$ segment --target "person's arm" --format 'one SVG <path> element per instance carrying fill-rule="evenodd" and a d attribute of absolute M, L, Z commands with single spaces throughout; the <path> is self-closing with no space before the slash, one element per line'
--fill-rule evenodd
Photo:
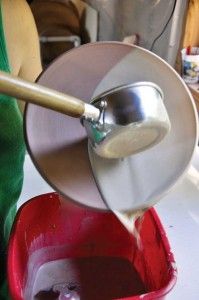
<path fill-rule="evenodd" d="M 31 81 L 35 81 L 37 77 L 38 77 L 42 70 L 41 64 L 40 51 L 39 40 L 35 22 L 30 8 L 25 0 L 2 0 L 3 23 L 7 47 L 8 56 L 12 74 L 20 77 L 27 80 Z M 23 112 L 25 103 L 23 101 L 19 101 L 19 106 L 21 111 Z"/>
<path fill-rule="evenodd" d="M 25 0 L 3 0 L 2 5 L 4 25 L 8 54 L 10 64 L 12 73 L 30 81 L 35 81 L 42 69 L 41 64 L 40 55 L 40 51 L 38 35 L 34 19 L 31 11 L 29 6 Z"/>

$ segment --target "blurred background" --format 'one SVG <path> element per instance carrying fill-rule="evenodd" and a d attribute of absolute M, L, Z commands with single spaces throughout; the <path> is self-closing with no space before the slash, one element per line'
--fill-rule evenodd
<path fill-rule="evenodd" d="M 29 2 L 37 25 L 40 38 L 42 59 L 44 68 L 54 59 L 62 53 L 80 45 L 90 42 L 101 41 L 125 41 L 138 44 L 143 47 L 154 52 L 166 60 L 172 65 L 175 65 L 176 59 L 182 36 L 185 24 L 185 18 L 189 1 L 185 0 L 170 0 L 166 1 L 162 0 L 87 0 L 83 1 L 79 0 L 34 0 Z"/>

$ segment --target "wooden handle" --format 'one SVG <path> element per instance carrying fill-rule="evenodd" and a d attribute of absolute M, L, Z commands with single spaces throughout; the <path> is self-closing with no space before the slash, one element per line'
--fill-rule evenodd
<path fill-rule="evenodd" d="M 82 116 L 89 117 L 96 119 L 99 117 L 99 110 L 93 106 L 89 104 L 87 104 L 81 100 L 69 95 L 64 94 L 48 88 L 42 86 L 38 84 L 29 82 L 4 72 L 0 71 L 0 93 L 1 93 L 29 102 L 63 113 L 73 117 L 77 117 L 77 118 Z"/>

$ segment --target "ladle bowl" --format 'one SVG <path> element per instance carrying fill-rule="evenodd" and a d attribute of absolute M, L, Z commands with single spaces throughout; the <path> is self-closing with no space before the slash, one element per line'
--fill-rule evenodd
<path fill-rule="evenodd" d="M 142 151 L 160 142 L 170 130 L 170 121 L 165 107 L 163 101 L 163 94 L 160 88 L 156 84 L 149 82 L 138 82 L 117 87 L 103 93 L 90 102 L 101 111 L 99 120 L 92 126 L 90 126 L 90 122 L 84 120 L 84 126 L 86 127 L 90 141 L 97 154 L 103 157 L 110 158 L 119 158 L 128 156 Z"/>

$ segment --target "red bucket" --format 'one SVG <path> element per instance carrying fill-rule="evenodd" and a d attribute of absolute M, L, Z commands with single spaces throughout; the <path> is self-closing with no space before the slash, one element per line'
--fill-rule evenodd
<path fill-rule="evenodd" d="M 83 278 L 77 284 L 81 284 L 80 290 L 84 289 L 84 284 L 90 283 L 90 294 L 94 289 L 100 300 L 106 299 L 163 299 L 175 285 L 176 279 L 175 263 L 164 230 L 154 209 L 148 210 L 145 214 L 140 232 L 142 249 L 138 248 L 134 238 L 126 230 L 112 213 L 96 211 L 77 206 L 70 201 L 63 200 L 57 193 L 49 193 L 34 198 L 23 205 L 18 212 L 11 234 L 8 251 L 8 280 L 11 298 L 17 300 L 47 299 L 49 298 L 39 298 L 40 293 L 34 294 L 37 288 L 35 283 L 38 278 L 38 273 L 46 265 L 50 266 L 52 262 L 63 262 L 62 266 L 68 261 L 76 262 L 76 272 L 78 267 L 78 278 Z M 45 280 L 39 280 L 40 292 L 49 292 L 45 285 Z M 57 278 L 56 269 L 47 272 Z M 83 267 L 87 266 L 90 272 L 85 273 Z M 96 265 L 100 266 L 101 271 L 97 270 Z M 85 296 L 80 299 L 90 299 Z M 98 299 L 96 295 L 91 299 Z M 73 271 L 73 280 L 75 275 Z"/>

